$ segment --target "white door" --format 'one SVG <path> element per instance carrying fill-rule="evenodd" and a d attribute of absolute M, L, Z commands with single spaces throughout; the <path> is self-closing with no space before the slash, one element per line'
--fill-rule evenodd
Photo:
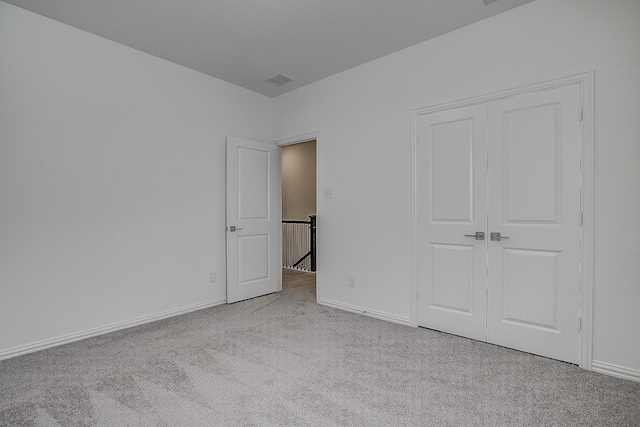
<path fill-rule="evenodd" d="M 418 225 L 418 268 L 420 304 L 419 317 L 420 325 L 479 340 L 486 340 L 486 240 L 475 240 L 475 232 L 486 232 L 486 178 L 487 174 L 486 151 L 486 105 L 479 105 L 422 116 L 418 124 L 419 142 L 417 149 L 418 210 L 421 214 Z"/>
<path fill-rule="evenodd" d="M 281 275 L 281 168 L 280 147 L 272 144 L 232 137 L 228 137 L 226 151 L 226 196 L 227 302 L 231 303 L 278 291 L 282 288 Z"/>
<path fill-rule="evenodd" d="M 488 103 L 489 138 L 488 177 L 489 200 L 488 233 L 498 232 L 509 239 L 497 241 L 488 240 L 488 309 L 487 326 L 489 342 L 578 364 L 580 264 L 580 118 L 580 89 L 578 84 L 562 88 L 527 94 L 504 100 Z"/>
<path fill-rule="evenodd" d="M 574 363 L 578 363 L 580 259 L 580 89 L 578 84 L 561 88 L 525 94 L 480 105 L 421 116 L 418 123 L 417 176 L 419 221 L 418 226 L 418 247 L 419 325 Z M 471 236 L 478 232 L 485 232 L 485 240 L 476 240 Z"/>

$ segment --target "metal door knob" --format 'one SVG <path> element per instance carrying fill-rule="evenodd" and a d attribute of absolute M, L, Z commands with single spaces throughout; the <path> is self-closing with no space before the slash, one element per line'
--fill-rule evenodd
<path fill-rule="evenodd" d="M 490 236 L 491 241 L 500 241 L 504 239 L 509 239 L 509 237 L 507 236 L 501 236 L 501 233 L 499 232 L 492 232 L 491 231 Z"/>
<path fill-rule="evenodd" d="M 465 235 L 465 237 L 472 237 L 476 239 L 474 240 L 484 240 L 485 238 L 485 233 L 483 232 L 475 232 L 475 234 L 471 235 Z"/>

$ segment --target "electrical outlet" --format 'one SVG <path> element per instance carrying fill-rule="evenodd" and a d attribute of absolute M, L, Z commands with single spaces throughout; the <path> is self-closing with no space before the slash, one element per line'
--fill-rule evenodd
<path fill-rule="evenodd" d="M 211 283 L 215 283 L 217 279 L 216 274 L 216 272 L 211 272 L 209 275 L 209 282 Z"/>
<path fill-rule="evenodd" d="M 355 287 L 356 285 L 356 279 L 355 275 L 349 275 L 349 287 Z"/>
<path fill-rule="evenodd" d="M 332 189 L 333 188 L 324 188 L 324 198 L 327 199 L 331 199 L 333 198 Z"/>

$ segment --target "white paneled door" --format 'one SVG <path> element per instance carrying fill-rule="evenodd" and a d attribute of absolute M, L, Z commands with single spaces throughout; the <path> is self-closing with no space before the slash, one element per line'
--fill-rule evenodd
<path fill-rule="evenodd" d="M 420 216 L 418 242 L 419 278 L 426 287 L 420 294 L 419 325 L 480 340 L 486 340 L 486 241 L 475 237 L 476 232 L 485 233 L 487 212 L 486 105 L 480 105 L 422 116 L 418 123 L 419 145 L 416 170 L 420 195 L 418 199 Z"/>
<path fill-rule="evenodd" d="M 417 177 L 419 222 L 418 227 L 418 277 L 420 294 L 419 325 L 578 364 L 579 324 L 581 211 L 580 206 L 580 88 L 578 84 L 554 89 L 528 93 L 475 106 L 420 116 L 418 123 Z"/>
<path fill-rule="evenodd" d="M 566 87 L 527 94 L 488 104 L 489 143 L 488 158 L 488 179 L 489 199 L 488 232 L 500 233 L 500 241 L 488 239 L 488 305 L 487 326 L 489 342 L 514 348 L 574 363 L 578 363 L 580 266 L 580 90 L 578 84 Z"/>
<path fill-rule="evenodd" d="M 226 151 L 226 219 L 227 281 L 227 302 L 231 303 L 263 295 L 281 290 L 281 196 L 281 168 L 280 147 L 272 144 L 232 137 L 228 137 Z"/>

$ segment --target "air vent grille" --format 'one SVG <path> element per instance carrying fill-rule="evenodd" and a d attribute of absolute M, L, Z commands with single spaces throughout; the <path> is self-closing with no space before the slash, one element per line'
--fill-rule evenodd
<path fill-rule="evenodd" d="M 282 86 L 293 81 L 294 81 L 294 79 L 290 77 L 283 74 L 277 74 L 264 80 L 266 82 L 276 86 Z"/>

